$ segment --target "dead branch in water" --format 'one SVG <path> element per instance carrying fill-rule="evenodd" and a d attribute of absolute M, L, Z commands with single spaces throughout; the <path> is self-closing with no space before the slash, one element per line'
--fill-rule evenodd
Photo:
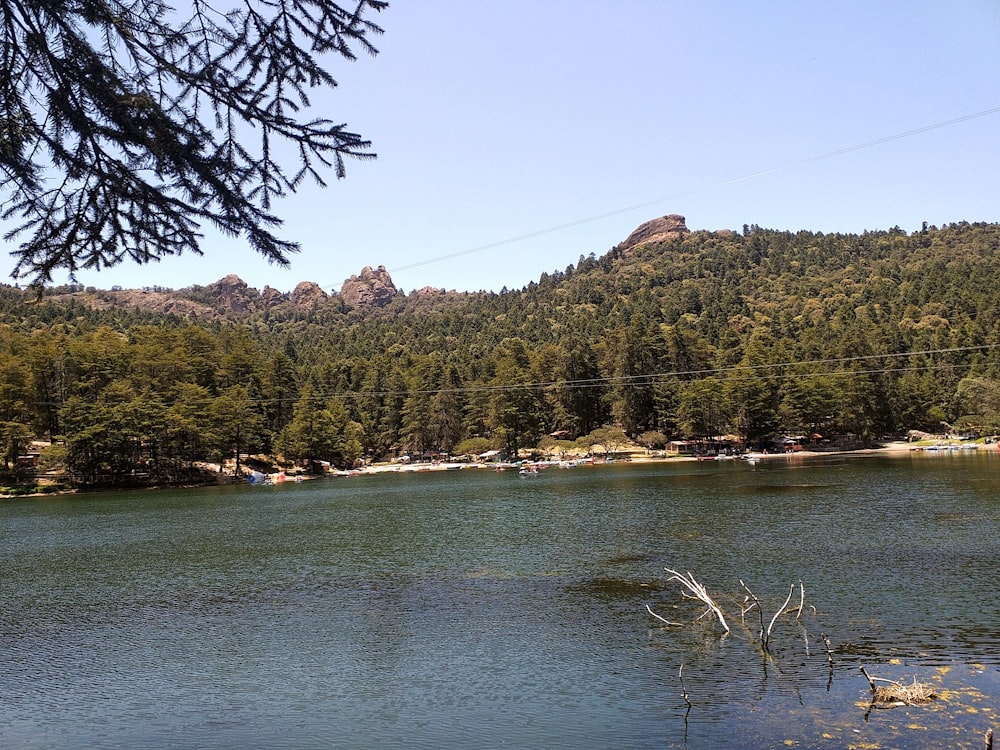
<path fill-rule="evenodd" d="M 831 644 L 828 638 L 825 633 L 821 634 L 821 638 L 824 642 L 829 665 L 832 670 L 833 666 L 833 652 Z"/>
<path fill-rule="evenodd" d="M 740 604 L 740 612 L 741 624 L 746 625 L 745 618 L 746 614 L 753 610 L 757 606 L 757 602 L 752 602 L 749 596 L 746 596 Z M 749 601 L 749 606 L 746 605 Z"/>
<path fill-rule="evenodd" d="M 792 584 L 787 597 L 782 606 L 777 610 L 770 623 L 763 641 L 764 648 L 767 649 L 772 629 L 779 616 L 785 611 L 791 599 L 794 589 L 794 584 Z"/>
<path fill-rule="evenodd" d="M 714 615 L 726 632 L 730 634 L 730 628 L 721 608 L 708 592 L 704 585 L 698 582 L 690 572 L 685 573 L 669 568 L 664 568 L 670 575 L 669 581 L 676 581 L 683 586 L 682 596 L 699 600 L 708 608 L 695 620 L 696 622 L 707 616 Z M 785 601 L 777 610 L 765 628 L 763 605 L 758 598 L 743 580 L 738 581 L 747 595 L 740 607 L 740 618 L 744 626 L 747 613 L 756 608 L 760 624 L 759 637 L 764 652 L 769 651 L 770 636 L 779 617 L 789 611 L 788 607 L 794 592 L 795 584 L 791 585 Z M 682 624 L 668 620 L 655 612 L 647 604 L 646 609 L 649 614 L 666 625 L 677 626 Z M 796 619 L 800 620 L 805 601 L 804 586 L 800 580 L 800 600 L 796 613 Z"/>
<path fill-rule="evenodd" d="M 725 630 L 729 634 L 730 629 L 720 608 L 708 593 L 704 586 L 696 581 L 691 573 L 683 574 L 677 571 L 667 568 L 664 569 L 671 574 L 670 581 L 676 581 L 680 583 L 698 599 L 708 606 L 708 610 L 701 617 L 713 612 Z"/>
<path fill-rule="evenodd" d="M 687 706 L 689 712 L 692 705 L 687 692 L 683 682 L 683 662 L 680 667 L 678 675 L 681 686 L 682 696 Z"/>
<path fill-rule="evenodd" d="M 824 632 L 821 637 L 825 645 L 828 663 L 828 671 L 827 690 L 829 691 L 833 681 L 834 673 L 833 650 L 829 639 Z"/>
<path fill-rule="evenodd" d="M 775 613 L 766 629 L 764 626 L 764 621 L 763 608 L 759 600 L 742 579 L 739 582 L 750 598 L 754 602 L 751 606 L 743 609 L 741 614 L 744 614 L 754 608 L 757 609 L 760 621 L 760 627 L 759 636 L 763 650 L 769 652 L 769 644 L 770 636 L 776 621 L 781 614 L 785 612 L 794 591 L 794 584 L 791 585 L 789 593 L 784 603 Z M 803 589 L 803 599 L 804 597 L 804 587 Z M 799 612 L 801 612 L 801 603 Z"/>
<path fill-rule="evenodd" d="M 763 608 L 760 602 L 754 593 L 749 588 L 741 578 L 739 583 L 747 593 L 749 598 L 753 602 L 750 606 L 743 610 L 743 614 L 744 614 L 754 608 L 757 610 L 760 622 L 759 637 L 763 644 L 764 640 L 764 621 Z"/>
<path fill-rule="evenodd" d="M 869 682 L 872 695 L 872 704 L 885 706 L 890 705 L 918 705 L 930 702 L 937 697 L 929 685 L 917 682 L 915 677 L 910 685 L 883 678 L 872 677 L 863 666 L 859 669 Z M 885 683 L 877 686 L 876 682 Z"/>
<path fill-rule="evenodd" d="M 667 625 L 674 626 L 682 626 L 682 623 L 673 622 L 666 619 L 653 611 L 647 603 L 646 608 L 648 613 L 655 618 L 659 620 Z"/>

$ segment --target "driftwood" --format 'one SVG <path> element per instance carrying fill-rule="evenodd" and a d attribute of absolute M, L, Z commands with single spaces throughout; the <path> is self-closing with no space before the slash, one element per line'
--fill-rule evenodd
<path fill-rule="evenodd" d="M 765 650 L 768 648 L 768 644 L 774 625 L 778 618 L 786 609 L 791 599 L 794 589 L 794 584 L 791 584 L 787 598 L 783 604 L 775 613 L 771 620 L 762 642 Z"/>
<path fill-rule="evenodd" d="M 834 673 L 833 650 L 829 639 L 824 632 L 821 636 L 821 638 L 824 643 L 827 656 L 828 666 L 828 673 L 827 690 L 829 690 L 833 681 Z"/>

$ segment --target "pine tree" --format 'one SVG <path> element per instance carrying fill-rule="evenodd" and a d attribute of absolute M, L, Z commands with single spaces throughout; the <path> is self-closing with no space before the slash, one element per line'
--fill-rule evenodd
<path fill-rule="evenodd" d="M 205 0 L 192 0 L 183 13 L 160 0 L 82 0 L 76 3 L 6 0 L 0 6 L 0 168 L 4 210 L 0 218 L 16 224 L 5 237 L 27 236 L 16 250 L 15 276 L 48 283 L 56 269 L 105 268 L 127 259 L 142 263 L 185 252 L 200 253 L 201 225 L 207 222 L 230 236 L 245 235 L 250 246 L 270 261 L 285 267 L 298 246 L 273 234 L 281 220 L 271 212 L 272 200 L 294 191 L 307 176 L 322 184 L 321 171 L 327 168 L 344 177 L 344 157 L 373 158 L 369 142 L 329 119 L 308 117 L 310 90 L 337 86 L 324 64 L 330 54 L 353 60 L 354 46 L 375 54 L 370 38 L 382 30 L 365 17 L 388 6 L 381 0 L 355 0 L 351 8 L 327 0 L 249 1 L 223 15 Z M 277 157 L 288 143 L 299 157 L 293 169 L 281 163 Z"/>

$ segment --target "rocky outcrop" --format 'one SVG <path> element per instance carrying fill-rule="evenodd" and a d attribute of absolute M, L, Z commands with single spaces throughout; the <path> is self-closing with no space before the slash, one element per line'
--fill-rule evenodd
<path fill-rule="evenodd" d="M 629 236 L 619 247 L 623 251 L 627 251 L 637 246 L 655 242 L 674 239 L 689 233 L 685 223 L 685 217 L 677 214 L 670 214 L 644 223 L 634 230 Z"/>
<path fill-rule="evenodd" d="M 238 275 L 231 274 L 207 287 L 215 302 L 217 309 L 243 314 L 250 313 L 256 311 L 260 298 L 260 293 L 255 289 L 251 289 Z"/>
<path fill-rule="evenodd" d="M 305 281 L 299 283 L 292 292 L 290 298 L 291 304 L 296 307 L 311 307 L 327 300 L 328 296 L 317 283 Z"/>
<path fill-rule="evenodd" d="M 377 269 L 373 269 L 369 266 L 364 267 L 360 275 L 353 275 L 343 283 L 340 295 L 345 305 L 350 308 L 383 307 L 388 304 L 401 293 L 395 286 L 385 267 L 380 265 Z"/>
<path fill-rule="evenodd" d="M 211 318 L 217 313 L 209 304 L 179 297 L 173 291 L 156 291 L 145 289 L 132 289 L 130 290 L 79 292 L 66 295 L 55 295 L 53 299 L 73 299 L 84 306 L 93 309 L 110 309 L 116 307 L 125 307 L 145 310 L 156 313 L 205 318 Z"/>
<path fill-rule="evenodd" d="M 265 308 L 272 308 L 282 303 L 286 300 L 286 295 L 274 288 L 268 285 L 265 285 L 260 297 L 262 303 Z"/>
<path fill-rule="evenodd" d="M 450 294 L 444 289 L 430 286 L 426 286 L 418 290 L 414 290 L 411 295 L 412 296 L 420 298 L 437 298 Z"/>

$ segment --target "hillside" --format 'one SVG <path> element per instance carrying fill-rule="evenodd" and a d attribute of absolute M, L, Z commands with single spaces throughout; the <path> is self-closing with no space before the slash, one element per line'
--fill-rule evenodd
<path fill-rule="evenodd" d="M 1000 299 L 1000 225 L 960 223 L 908 234 L 896 228 L 857 235 L 777 231 L 747 225 L 741 233 L 688 231 L 681 216 L 648 221 L 600 258 L 591 254 L 516 291 L 468 294 L 429 289 L 405 296 L 383 269 L 364 269 L 335 292 L 305 281 L 289 293 L 251 289 L 237 277 L 183 290 L 52 289 L 39 299 L 30 291 L 0 286 L 0 420 L 9 425 L 8 455 L 29 436 L 63 435 L 71 466 L 85 466 L 79 476 L 116 476 L 104 452 L 112 447 L 131 461 L 148 461 L 151 445 L 170 474 L 193 458 L 253 449 L 349 464 L 355 457 L 456 450 L 469 441 L 513 451 L 553 434 L 570 440 L 611 424 L 646 442 L 731 434 L 758 445 L 786 432 L 849 437 L 862 442 L 911 429 L 996 431 L 1000 422 Z"/>

